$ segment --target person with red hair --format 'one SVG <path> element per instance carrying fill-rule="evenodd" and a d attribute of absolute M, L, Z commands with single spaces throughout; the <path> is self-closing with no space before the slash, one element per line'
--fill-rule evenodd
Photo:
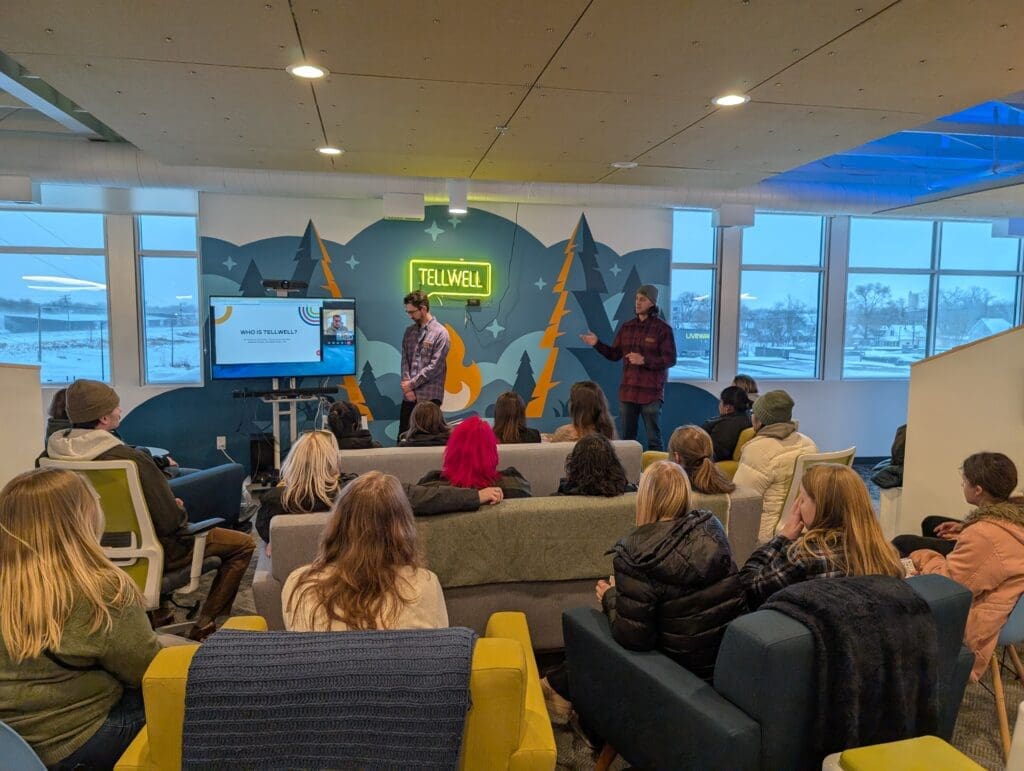
<path fill-rule="evenodd" d="M 443 469 L 428 472 L 419 482 L 420 486 L 447 485 L 457 487 L 479 489 L 494 486 L 501 488 L 505 497 L 512 498 L 531 497 L 530 483 L 514 467 L 498 470 L 497 439 L 490 425 L 476 416 L 471 416 L 459 424 L 452 430 L 443 454 Z"/>

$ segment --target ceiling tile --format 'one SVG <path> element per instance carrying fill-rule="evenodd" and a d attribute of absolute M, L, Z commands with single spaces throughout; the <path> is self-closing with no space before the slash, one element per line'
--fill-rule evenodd
<path fill-rule="evenodd" d="M 599 181 L 609 170 L 607 164 L 600 163 L 523 160 L 498 160 L 488 157 L 479 167 L 473 175 L 473 180 L 493 180 L 514 181 L 525 180 L 541 182 L 590 183 Z"/>
<path fill-rule="evenodd" d="M 701 189 L 736 189 L 756 184 L 767 175 L 756 172 L 740 172 L 728 170 L 655 167 L 641 166 L 633 169 L 614 170 L 601 182 L 613 184 L 655 186 Z"/>

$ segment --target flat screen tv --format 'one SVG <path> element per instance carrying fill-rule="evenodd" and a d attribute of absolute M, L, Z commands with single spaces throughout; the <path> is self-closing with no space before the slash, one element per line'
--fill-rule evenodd
<path fill-rule="evenodd" d="M 215 297 L 210 298 L 210 328 L 211 378 L 216 379 L 318 377 L 354 375 L 356 366 L 355 319 L 355 300 L 350 298 Z"/>

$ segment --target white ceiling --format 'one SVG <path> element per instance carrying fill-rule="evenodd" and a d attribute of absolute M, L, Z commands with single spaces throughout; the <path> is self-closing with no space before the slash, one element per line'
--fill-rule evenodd
<path fill-rule="evenodd" d="M 1023 0 L 420 0 L 146 0 L 3 0 L 0 49 L 163 164 L 497 180 L 732 189 L 746 187 L 772 174 L 1024 88 Z M 31 131 L 37 119 L 0 93 L 0 129 Z M 329 67 L 331 77 L 313 85 L 293 79 L 283 68 L 302 59 Z M 728 90 L 749 93 L 753 101 L 739 108 L 715 109 L 709 99 Z M 332 160 L 313 151 L 325 141 L 345 148 L 345 154 Z M 637 169 L 612 170 L 610 162 L 635 159 Z"/>

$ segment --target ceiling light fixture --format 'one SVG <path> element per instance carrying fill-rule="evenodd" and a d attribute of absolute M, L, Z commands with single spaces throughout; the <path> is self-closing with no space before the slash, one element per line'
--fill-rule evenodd
<path fill-rule="evenodd" d="M 744 104 L 750 101 L 750 97 L 747 95 L 733 94 L 726 94 L 712 99 L 712 103 L 718 106 L 725 107 L 735 106 Z"/>
<path fill-rule="evenodd" d="M 639 164 L 633 161 L 620 161 L 618 162 L 612 162 L 610 165 L 611 168 L 618 169 L 631 169 L 636 168 Z"/>
<path fill-rule="evenodd" d="M 337 156 L 343 154 L 344 150 L 343 149 L 331 146 L 323 146 L 317 148 L 317 152 L 323 155 L 330 156 Z"/>
<path fill-rule="evenodd" d="M 328 75 L 329 71 L 325 68 L 316 65 L 304 63 L 287 66 L 286 71 L 290 74 L 295 77 L 306 79 L 319 79 Z"/>
<path fill-rule="evenodd" d="M 468 211 L 468 179 L 450 179 L 447 184 L 449 197 L 449 213 L 454 214 L 466 214 Z"/>

